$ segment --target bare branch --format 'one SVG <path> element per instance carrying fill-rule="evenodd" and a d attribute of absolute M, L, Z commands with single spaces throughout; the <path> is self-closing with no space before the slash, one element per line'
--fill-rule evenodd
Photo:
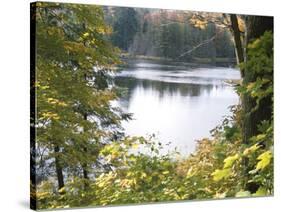
<path fill-rule="evenodd" d="M 199 44 L 195 46 L 191 49 L 181 54 L 179 57 L 180 58 L 188 54 L 189 54 L 195 50 L 201 47 L 202 46 L 207 44 L 214 40 L 216 37 L 216 35 L 215 35 L 209 39 L 206 40 Z"/>

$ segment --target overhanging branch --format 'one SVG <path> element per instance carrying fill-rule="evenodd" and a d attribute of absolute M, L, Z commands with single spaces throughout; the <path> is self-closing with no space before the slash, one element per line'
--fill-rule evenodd
<path fill-rule="evenodd" d="M 199 44 L 195 46 L 191 49 L 181 54 L 179 57 L 180 58 L 186 55 L 191 53 L 195 50 L 201 47 L 202 46 L 207 44 L 214 40 L 216 37 L 216 35 L 215 35 L 209 39 L 206 40 Z"/>

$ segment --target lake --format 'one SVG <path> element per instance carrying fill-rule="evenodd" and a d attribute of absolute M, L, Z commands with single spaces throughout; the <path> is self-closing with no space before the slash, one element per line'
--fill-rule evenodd
<path fill-rule="evenodd" d="M 120 98 L 117 104 L 125 111 L 133 114 L 133 120 L 127 122 L 123 120 L 122 125 L 127 135 L 140 136 L 147 136 L 153 134 L 163 143 L 165 147 L 162 151 L 166 152 L 175 148 L 180 152 L 184 154 L 188 154 L 194 151 L 196 146 L 196 141 L 203 138 L 210 137 L 210 130 L 219 125 L 225 116 L 230 115 L 229 106 L 237 104 L 239 100 L 238 95 L 235 93 L 234 88 L 225 82 L 227 80 L 236 80 L 240 79 L 240 74 L 238 70 L 233 68 L 213 67 L 201 67 L 194 65 L 190 65 L 169 62 L 161 63 L 152 62 L 147 60 L 128 60 L 128 66 L 118 73 L 115 80 L 116 85 L 127 88 L 127 93 L 124 97 Z"/>

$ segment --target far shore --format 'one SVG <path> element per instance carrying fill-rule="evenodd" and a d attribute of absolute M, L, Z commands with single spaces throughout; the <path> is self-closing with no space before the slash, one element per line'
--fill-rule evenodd
<path fill-rule="evenodd" d="M 184 65 L 198 67 L 208 67 L 212 66 L 221 67 L 235 67 L 236 65 L 236 58 L 223 58 L 219 57 L 215 58 L 201 58 L 195 57 L 191 59 L 191 60 L 187 62 L 187 61 L 176 60 L 171 58 L 158 57 L 154 56 L 138 55 L 134 55 L 126 53 L 121 53 L 121 57 L 124 61 L 129 60 L 148 60 L 156 62 L 167 63 L 171 63 L 180 65 Z"/>

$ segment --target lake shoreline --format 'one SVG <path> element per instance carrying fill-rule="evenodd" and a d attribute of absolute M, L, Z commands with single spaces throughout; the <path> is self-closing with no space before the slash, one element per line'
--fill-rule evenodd
<path fill-rule="evenodd" d="M 236 58 L 215 58 L 215 62 L 212 58 L 194 58 L 189 62 L 184 61 L 176 60 L 169 58 L 151 56 L 141 55 L 134 55 L 126 53 L 122 53 L 120 56 L 122 61 L 126 62 L 129 60 L 141 60 L 155 62 L 167 63 L 177 65 L 187 66 L 190 67 L 190 66 L 199 68 L 220 67 L 229 67 L 233 68 L 236 67 Z M 122 64 L 121 67 L 126 67 L 126 64 Z"/>

